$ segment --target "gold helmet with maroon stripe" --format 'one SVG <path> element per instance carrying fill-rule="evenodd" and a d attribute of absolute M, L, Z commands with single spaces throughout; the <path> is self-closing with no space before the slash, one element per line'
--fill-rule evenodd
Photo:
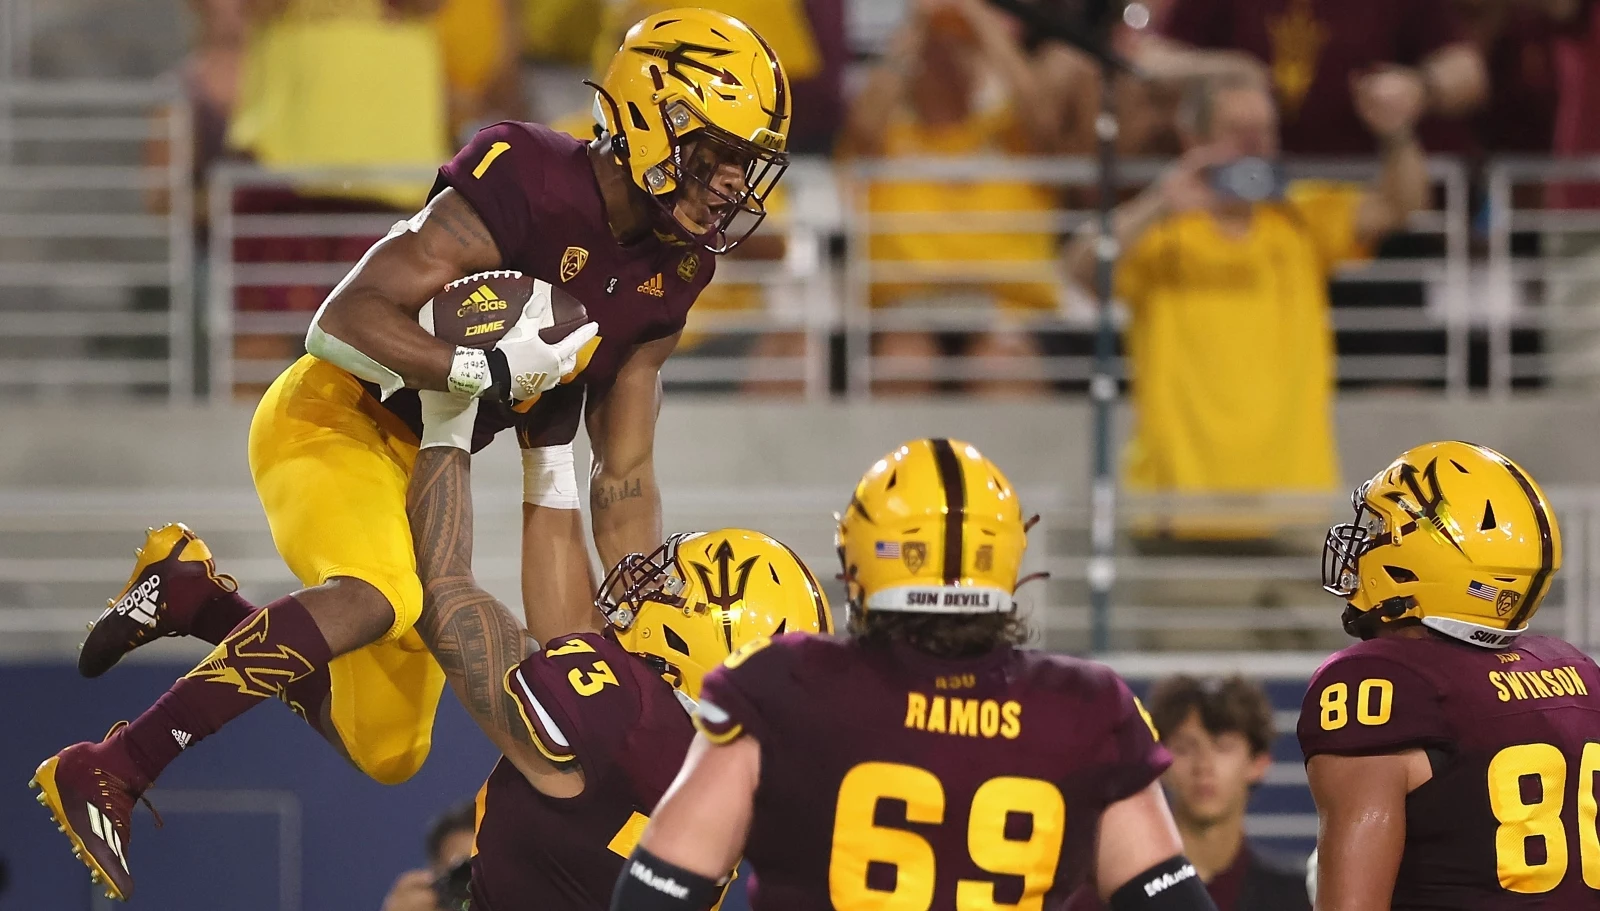
<path fill-rule="evenodd" d="M 1353 492 L 1354 520 L 1331 528 L 1324 543 L 1323 576 L 1324 589 L 1347 600 L 1344 628 L 1352 635 L 1370 639 L 1386 623 L 1419 623 L 1440 633 L 1490 649 L 1512 645 L 1538 609 L 1561 562 L 1561 537 L 1554 510 L 1530 475 L 1507 457 L 1485 446 L 1449 441 L 1422 445 L 1409 450 Z"/>
<path fill-rule="evenodd" d="M 908 442 L 875 463 L 861 479 L 837 525 L 836 538 L 852 612 L 890 611 L 941 614 L 982 614 L 1011 612 L 1028 530 L 1017 495 L 1000 469 L 969 443 L 935 437 Z"/>
<path fill-rule="evenodd" d="M 725 529 L 711 532 L 675 534 L 649 556 L 633 554 L 620 561 L 601 586 L 596 603 L 625 649 L 655 661 L 665 675 L 693 700 L 698 698 L 702 677 L 745 643 L 786 632 L 832 632 L 832 622 L 827 599 L 812 573 L 790 548 L 765 534 L 742 529 Z"/>
<path fill-rule="evenodd" d="M 711 10 L 679 7 L 651 15 L 629 29 L 597 88 L 596 104 L 603 127 L 612 137 L 612 149 L 628 168 L 635 183 L 664 206 L 684 180 L 694 180 L 706 188 L 722 208 L 717 222 L 702 242 L 715 253 L 729 251 L 753 231 L 765 216 L 765 201 L 786 168 L 791 95 L 787 76 L 769 44 L 738 19 Z M 706 162 L 733 161 L 744 167 L 745 190 L 732 198 L 713 187 Z M 693 142 L 715 154 L 687 157 L 684 148 Z"/>

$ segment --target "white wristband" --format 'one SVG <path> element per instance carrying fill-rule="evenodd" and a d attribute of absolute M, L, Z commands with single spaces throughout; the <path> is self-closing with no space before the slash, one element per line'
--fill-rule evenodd
<path fill-rule="evenodd" d="M 487 356 L 484 351 L 457 346 L 447 380 L 448 388 L 453 393 L 473 397 L 480 395 L 491 384 L 491 379 Z"/>
<path fill-rule="evenodd" d="M 457 448 L 470 453 L 480 400 L 455 394 L 428 390 L 419 390 L 423 430 L 419 448 L 446 447 Z"/>
<path fill-rule="evenodd" d="M 580 506 L 572 443 L 522 450 L 524 474 L 524 503 L 555 509 L 578 510 Z"/>

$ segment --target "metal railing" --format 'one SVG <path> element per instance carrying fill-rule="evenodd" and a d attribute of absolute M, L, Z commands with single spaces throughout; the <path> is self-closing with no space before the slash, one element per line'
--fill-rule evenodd
<path fill-rule="evenodd" d="M 246 488 L 185 490 L 0 490 L 0 635 L 0 656 L 73 654 L 84 624 L 127 580 L 130 548 L 144 526 L 180 518 L 207 537 L 221 569 L 237 577 L 247 598 L 269 600 L 299 586 L 276 554 L 256 497 Z M 1236 511 L 1309 532 L 1309 546 L 1247 554 L 1222 548 L 1180 555 L 1140 552 L 1128 537 L 1120 541 L 1114 560 L 1119 586 L 1110 617 L 1110 646 L 1116 652 L 1328 652 L 1347 643 L 1338 623 L 1339 603 L 1320 589 L 1320 560 L 1315 544 L 1330 521 L 1345 521 L 1350 511 L 1345 498 L 1263 497 L 1235 502 Z M 836 608 L 842 610 L 830 516 L 840 505 L 841 489 L 831 486 L 669 488 L 663 491 L 665 526 L 672 531 L 732 526 L 758 528 L 788 543 L 825 581 Z M 1022 500 L 1044 517 L 1031 532 L 1023 572 L 1049 571 L 1051 579 L 1023 587 L 1018 598 L 1044 646 L 1079 653 L 1089 649 L 1087 504 L 1051 487 L 1021 490 Z M 1600 488 L 1549 488 L 1562 532 L 1564 562 L 1533 625 L 1587 648 L 1600 648 Z M 473 569 L 484 586 L 512 605 L 520 604 L 518 532 L 521 498 L 513 488 L 492 487 L 474 492 L 478 537 Z M 1136 528 L 1153 515 L 1172 516 L 1174 504 L 1126 496 L 1121 503 L 1119 527 Z M 1215 516 L 1217 503 L 1195 502 L 1184 508 Z"/>
<path fill-rule="evenodd" d="M 1488 290 L 1479 317 L 1487 324 L 1489 391 L 1495 396 L 1507 396 L 1514 383 L 1536 380 L 1593 390 L 1600 382 L 1600 210 L 1600 159 L 1509 158 L 1491 162 L 1487 170 L 1488 210 L 1488 257 L 1485 273 Z M 1544 343 L 1541 351 L 1514 351 L 1513 332 L 1532 329 Z M 1566 205 L 1580 199 L 1588 208 Z M 1538 205 L 1523 205 L 1531 197 Z"/>
<path fill-rule="evenodd" d="M 34 392 L 91 388 L 161 390 L 176 401 L 193 394 L 193 192 L 191 174 L 192 129 L 189 110 L 175 81 L 150 83 L 60 83 L 0 82 L 0 346 L 0 387 Z M 163 143 L 168 151 L 166 164 L 146 161 L 150 144 Z"/>
<path fill-rule="evenodd" d="M 979 331 L 996 325 L 996 310 L 979 301 L 995 283 L 1029 282 L 1051 287 L 1061 299 L 1070 293 L 1053 254 L 1034 262 L 874 260 L 872 239 L 899 234 L 1037 234 L 1058 243 L 1090 217 L 1085 211 L 1065 209 L 964 213 L 872 211 L 866 197 L 874 183 L 1010 181 L 1066 190 L 1091 186 L 1096 172 L 1089 159 L 913 159 L 857 162 L 837 172 L 821 161 L 795 166 L 783 187 L 792 203 L 762 229 L 784 238 L 782 259 L 763 261 L 730 258 L 720 263 L 714 291 L 740 285 L 758 288 L 757 305 L 734 309 L 704 308 L 691 315 L 691 329 L 698 334 L 741 341 L 718 348 L 708 346 L 668 361 L 667 381 L 731 386 L 768 380 L 798 384 L 812 399 L 827 396 L 830 376 L 829 339 L 842 335 L 847 389 L 866 395 L 875 379 L 993 379 L 1007 367 L 995 359 L 945 358 L 911 364 L 873 356 L 872 339 L 876 333 L 900 331 Z M 240 262 L 234 241 L 264 237 L 372 237 L 387 231 L 394 215 L 250 214 L 235 207 L 236 191 L 253 188 L 287 188 L 309 181 L 388 178 L 431 179 L 428 171 L 270 171 L 249 166 L 223 165 L 212 172 L 209 334 L 213 398 L 227 398 L 236 383 L 259 385 L 271 380 L 293 352 L 253 357 L 234 351 L 239 339 L 278 335 L 291 350 L 310 319 L 308 310 L 250 311 L 237 307 L 239 289 L 291 285 L 315 289 L 317 299 L 343 275 L 349 263 Z M 1432 384 L 1459 395 L 1468 385 L 1471 274 L 1466 173 L 1458 160 L 1433 159 L 1428 171 L 1441 205 L 1413 215 L 1407 229 L 1441 251 L 1420 258 L 1371 260 L 1345 266 L 1332 278 L 1336 284 L 1404 283 L 1437 303 L 1432 306 L 1335 307 L 1332 318 L 1335 331 L 1438 335 L 1442 353 L 1407 354 L 1357 353 L 1342 355 L 1337 366 L 1342 380 Z M 935 284 L 957 299 L 955 306 L 873 308 L 872 288 L 893 283 Z M 1087 336 L 1087 320 L 1065 307 L 1004 316 L 1004 325 L 1037 333 Z M 1291 162 L 1292 176 L 1363 181 L 1377 172 L 1374 161 Z M 1089 355 L 1055 354 L 1025 368 L 1026 375 L 1054 381 L 1087 380 Z M 1141 159 L 1121 169 L 1125 186 L 1138 187 L 1159 174 L 1163 163 Z M 847 240 L 843 263 L 829 261 L 828 238 L 837 233 Z M 788 333 L 802 343 L 767 349 L 760 340 Z"/>
<path fill-rule="evenodd" d="M 312 315 L 311 309 L 251 310 L 238 307 L 241 289 L 294 287 L 309 291 L 307 299 L 318 303 L 353 266 L 353 262 L 241 261 L 238 242 L 259 238 L 380 238 L 404 213 L 364 214 L 259 214 L 239 210 L 239 190 L 338 185 L 389 180 L 430 184 L 436 172 L 416 169 L 273 170 L 229 162 L 212 169 L 209 192 L 211 234 L 207 318 L 211 398 L 217 402 L 232 399 L 237 383 L 256 387 L 269 382 L 296 356 Z M 764 359 L 758 379 L 803 383 L 811 396 L 826 396 L 828 333 L 832 321 L 826 308 L 815 305 L 827 299 L 824 236 L 810 205 L 798 202 L 792 210 L 770 216 L 762 231 L 783 236 L 783 256 L 775 260 L 725 259 L 717 264 L 716 288 L 755 287 L 762 304 L 755 308 L 694 314 L 692 330 L 706 335 L 738 338 L 790 332 L 804 340 L 797 353 Z M 752 377 L 746 357 L 694 352 L 671 360 L 664 372 L 669 381 L 736 384 Z M 801 197 L 815 184 L 830 179 L 824 167 L 795 167 L 784 188 Z M 241 339 L 281 339 L 277 351 L 264 355 L 241 354 L 237 349 Z"/>
<path fill-rule="evenodd" d="M 1014 374 L 998 374 L 1006 365 L 945 357 L 927 364 L 875 357 L 871 341 L 877 333 L 901 331 L 980 331 L 1000 326 L 1088 338 L 1087 313 L 1075 314 L 1068 307 L 999 316 L 985 287 L 1025 282 L 1053 284 L 1059 302 L 1071 292 L 1055 261 L 974 260 L 959 262 L 873 258 L 872 239 L 897 235 L 1047 235 L 1058 241 L 1092 220 L 1092 211 L 1065 209 L 1031 209 L 1008 212 L 873 212 L 869 197 L 875 186 L 898 183 L 953 184 L 1018 182 L 1064 191 L 1093 189 L 1098 173 L 1093 159 L 932 158 L 860 161 L 846 169 L 848 252 L 844 326 L 850 391 L 867 395 L 875 379 L 949 380 L 1007 378 L 1088 381 L 1092 365 L 1091 355 L 1045 355 L 1043 365 L 1024 365 Z M 1407 233 L 1438 240 L 1442 255 L 1417 258 L 1370 260 L 1344 265 L 1332 277 L 1334 284 L 1400 283 L 1442 289 L 1443 313 L 1422 307 L 1334 308 L 1333 322 L 1336 332 L 1439 333 L 1444 338 L 1443 355 L 1341 355 L 1337 369 L 1342 380 L 1438 383 L 1454 395 L 1465 391 L 1468 379 L 1468 322 L 1460 290 L 1468 286 L 1468 180 L 1461 161 L 1437 157 L 1428 162 L 1428 175 L 1442 205 L 1413 214 Z M 1379 172 L 1375 161 L 1288 161 L 1290 177 L 1365 181 Z M 940 286 L 932 296 L 953 302 L 953 306 L 873 308 L 874 288 L 916 282 Z M 1144 159 L 1119 164 L 1118 179 L 1128 189 L 1145 186 L 1159 175 L 1169 162 Z"/>

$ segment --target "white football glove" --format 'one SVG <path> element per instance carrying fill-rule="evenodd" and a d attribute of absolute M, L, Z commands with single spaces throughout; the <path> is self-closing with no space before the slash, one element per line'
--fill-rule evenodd
<path fill-rule="evenodd" d="M 478 399 L 454 393 L 429 390 L 418 390 L 423 427 L 420 448 L 445 447 L 455 448 L 470 452 L 479 404 Z"/>
<path fill-rule="evenodd" d="M 531 399 L 560 384 L 561 378 L 575 370 L 579 351 L 598 333 L 598 325 L 592 321 L 581 326 L 559 342 L 547 343 L 540 338 L 539 330 L 553 323 L 550 285 L 540 282 L 524 306 L 522 317 L 488 354 L 492 389 L 503 400 L 518 403 Z"/>

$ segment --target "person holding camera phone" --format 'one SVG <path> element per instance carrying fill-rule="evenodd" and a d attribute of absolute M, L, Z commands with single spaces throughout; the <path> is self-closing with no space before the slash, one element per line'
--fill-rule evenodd
<path fill-rule="evenodd" d="M 471 799 L 448 808 L 436 818 L 430 826 L 426 840 L 429 864 L 427 868 L 407 871 L 399 876 L 382 904 L 382 911 L 458 911 L 465 906 L 468 896 L 467 886 L 470 879 L 470 864 L 475 832 L 475 805 Z"/>
<path fill-rule="evenodd" d="M 1409 94 L 1388 92 L 1381 82 L 1351 80 L 1359 113 L 1382 147 L 1380 174 L 1367 185 L 1285 179 L 1280 165 L 1277 109 L 1268 85 L 1248 73 L 1234 73 L 1195 83 L 1187 89 L 1178 113 L 1185 153 L 1161 178 L 1115 213 L 1115 295 L 1129 310 L 1128 340 L 1137 428 L 1128 450 L 1125 483 L 1130 490 L 1170 494 L 1329 493 L 1340 481 L 1331 424 L 1335 368 L 1327 286 L 1329 275 L 1342 262 L 1363 257 L 1426 201 L 1429 185 L 1424 154 L 1412 131 L 1424 106 Z M 1192 540 L 1271 537 L 1260 528 L 1229 527 L 1217 516 L 1188 517 L 1163 519 L 1162 537 Z M 1093 277 L 1098 236 L 1092 229 L 1074 239 L 1065 252 L 1068 269 L 1087 286 Z"/>

